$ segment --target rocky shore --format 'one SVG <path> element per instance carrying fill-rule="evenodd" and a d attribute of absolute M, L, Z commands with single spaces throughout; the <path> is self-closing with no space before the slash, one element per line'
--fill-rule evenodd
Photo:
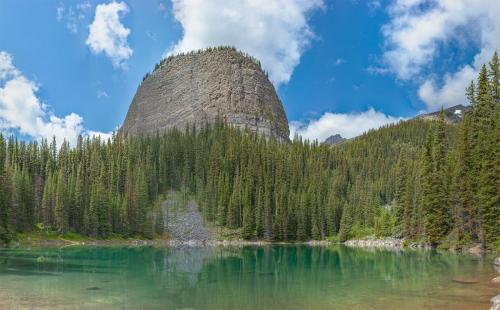
<path fill-rule="evenodd" d="M 370 237 L 365 239 L 357 239 L 349 240 L 344 243 L 346 246 L 353 247 L 361 247 L 374 248 L 395 249 L 403 249 L 403 239 L 391 238 L 377 239 L 373 237 Z"/>
<path fill-rule="evenodd" d="M 490 300 L 491 305 L 490 310 L 500 310 L 500 294 L 498 295 L 497 295 Z M 494 260 L 493 264 L 496 271 L 500 274 L 500 257 L 498 257 Z M 500 284 L 500 276 L 496 277 L 497 278 L 492 279 L 492 283 L 496 284 Z"/>

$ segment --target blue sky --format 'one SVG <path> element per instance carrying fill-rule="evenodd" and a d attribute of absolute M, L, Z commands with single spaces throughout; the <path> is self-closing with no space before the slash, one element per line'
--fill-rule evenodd
<path fill-rule="evenodd" d="M 391 1 L 261 0 L 209 1 L 185 0 L 63 1 L 0 0 L 0 129 L 28 137 L 39 138 L 53 135 L 73 141 L 77 134 L 107 134 L 120 126 L 142 77 L 165 55 L 215 45 L 233 45 L 259 58 L 276 86 L 289 118 L 291 129 L 307 138 L 322 140 L 332 134 L 339 133 L 347 137 L 356 136 L 368 129 L 409 117 L 421 112 L 464 103 L 464 86 L 476 75 L 480 65 L 489 59 L 500 42 L 500 2 L 493 0 L 395 0 Z"/>

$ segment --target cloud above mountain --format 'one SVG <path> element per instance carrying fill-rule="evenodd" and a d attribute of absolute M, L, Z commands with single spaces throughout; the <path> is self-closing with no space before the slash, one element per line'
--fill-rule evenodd
<path fill-rule="evenodd" d="M 274 85 L 278 86 L 289 81 L 295 67 L 299 64 L 301 56 L 315 36 L 308 22 L 308 16 L 313 12 L 322 8 L 324 4 L 322 0 L 278 0 L 274 1 L 258 0 L 234 0 L 230 1 L 220 0 L 207 1 L 199 0 L 173 0 L 173 11 L 175 19 L 181 24 L 183 29 L 182 38 L 172 46 L 168 53 L 177 53 L 200 49 L 212 46 L 226 45 L 233 46 L 259 59 Z"/>
<path fill-rule="evenodd" d="M 388 8 L 390 20 L 382 29 L 385 40 L 385 51 L 383 55 L 383 60 L 388 69 L 395 74 L 398 79 L 405 81 L 414 80 L 419 81 L 419 97 L 426 103 L 428 110 L 435 110 L 442 105 L 446 107 L 458 104 L 467 104 L 464 89 L 477 74 L 482 64 L 487 63 L 496 48 L 500 47 L 500 1 L 482 0 L 395 0 Z M 454 71 L 448 72 L 441 76 L 436 76 L 432 71 L 433 61 L 440 56 L 440 50 L 451 43 L 463 44 L 475 46 L 477 50 L 472 62 L 459 65 Z"/>
<path fill-rule="evenodd" d="M 405 118 L 388 116 L 371 108 L 363 112 L 345 113 L 332 113 L 328 112 L 323 114 L 320 118 L 303 121 L 294 121 L 290 123 L 290 137 L 293 139 L 296 134 L 306 139 L 315 140 L 322 142 L 331 135 L 338 134 L 345 138 L 352 138 L 360 135 L 372 129 L 376 129 L 388 124 L 395 123 Z"/>

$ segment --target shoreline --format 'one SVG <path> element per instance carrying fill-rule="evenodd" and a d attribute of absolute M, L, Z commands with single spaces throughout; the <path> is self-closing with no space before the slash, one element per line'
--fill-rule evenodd
<path fill-rule="evenodd" d="M 34 247 L 60 247 L 62 248 L 74 246 L 153 246 L 176 247 L 200 247 L 223 246 L 254 246 L 277 245 L 299 245 L 322 246 L 342 243 L 333 242 L 325 240 L 302 241 L 292 242 L 273 242 L 261 240 L 219 240 L 204 242 L 195 240 L 183 241 L 164 239 L 154 239 L 150 240 L 142 239 L 98 239 L 70 240 L 61 238 L 59 239 L 44 239 L 32 241 L 13 241 L 8 246 L 4 245 L 0 245 L 0 249 L 5 248 Z"/>
<path fill-rule="evenodd" d="M 318 246 L 341 245 L 352 248 L 380 249 L 397 251 L 410 250 L 431 250 L 434 248 L 415 243 L 405 245 L 404 239 L 392 238 L 383 238 L 379 239 L 375 238 L 355 239 L 351 239 L 344 242 L 338 242 L 327 240 L 289 241 L 281 241 L 277 242 L 261 240 L 250 240 L 236 239 L 203 241 L 193 240 L 183 241 L 164 238 L 160 238 L 148 240 L 144 239 L 93 239 L 69 240 L 61 237 L 56 239 L 43 239 L 12 241 L 9 246 L 0 245 L 0 249 L 5 248 L 34 247 L 60 247 L 62 248 L 74 246 L 147 246 L 170 247 L 200 247 L 223 246 L 257 246 L 280 245 L 299 245 Z M 449 249 L 444 251 L 474 255 L 478 256 L 488 254 L 497 253 L 499 252 L 480 250 L 477 245 L 472 245 L 461 250 L 457 250 Z"/>

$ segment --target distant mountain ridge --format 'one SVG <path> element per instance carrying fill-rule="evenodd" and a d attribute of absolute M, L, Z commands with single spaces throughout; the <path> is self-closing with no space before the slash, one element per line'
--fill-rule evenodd
<path fill-rule="evenodd" d="M 470 111 L 470 106 L 465 106 L 460 104 L 455 106 L 454 106 L 444 109 L 445 119 L 446 123 L 459 123 L 463 120 L 463 115 L 469 111 Z M 426 120 L 437 120 L 441 111 L 442 110 L 439 110 L 435 112 L 418 115 L 414 118 L 418 118 Z"/>
<path fill-rule="evenodd" d="M 327 138 L 323 143 L 330 146 L 333 146 L 337 144 L 341 143 L 345 141 L 347 141 L 347 139 L 342 137 L 340 134 L 334 134 Z"/>

